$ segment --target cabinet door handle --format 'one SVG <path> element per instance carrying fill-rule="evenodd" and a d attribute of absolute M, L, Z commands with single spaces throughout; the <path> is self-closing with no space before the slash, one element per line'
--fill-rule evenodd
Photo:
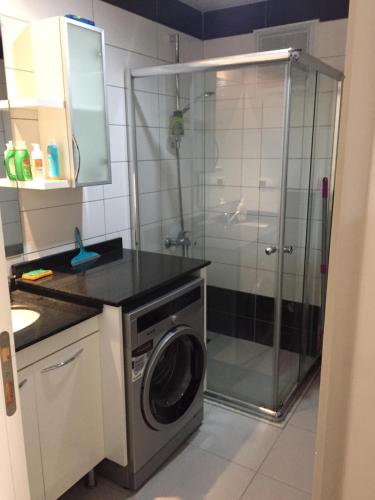
<path fill-rule="evenodd" d="M 66 360 L 62 361 L 58 363 L 47 367 L 41 370 L 41 373 L 43 373 L 57 369 L 65 366 L 72 362 L 82 353 L 84 349 L 82 348 L 77 352 L 70 358 Z"/>
<path fill-rule="evenodd" d="M 74 134 L 72 136 L 73 150 L 73 154 L 74 160 L 75 162 L 75 157 L 74 150 L 76 150 L 78 154 L 78 162 L 77 169 L 75 175 L 75 181 L 77 181 L 80 172 L 81 164 L 81 158 L 79 146 Z"/>
<path fill-rule="evenodd" d="M 24 379 L 20 382 L 19 383 L 18 387 L 19 387 L 20 390 L 27 382 L 29 380 L 27 379 L 28 378 Z"/>

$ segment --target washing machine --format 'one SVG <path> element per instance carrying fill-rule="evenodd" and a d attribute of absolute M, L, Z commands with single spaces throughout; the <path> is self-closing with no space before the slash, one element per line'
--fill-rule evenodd
<path fill-rule="evenodd" d="M 154 473 L 199 426 L 203 418 L 203 388 L 206 366 L 206 350 L 204 336 L 204 280 L 200 278 L 192 278 L 190 282 L 184 284 L 123 315 L 125 342 L 125 362 L 128 452 L 128 465 L 124 467 L 108 462 L 105 468 L 105 475 L 125 487 L 138 490 Z"/>

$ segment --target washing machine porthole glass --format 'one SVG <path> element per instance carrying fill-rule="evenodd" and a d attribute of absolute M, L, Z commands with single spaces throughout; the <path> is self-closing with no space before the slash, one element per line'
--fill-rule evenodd
<path fill-rule="evenodd" d="M 178 420 L 188 409 L 195 398 L 201 384 L 204 373 L 204 353 L 201 344 L 196 337 L 188 334 L 179 336 L 167 345 L 165 349 L 160 353 L 159 358 L 152 374 L 149 390 L 149 403 L 151 412 L 156 421 L 161 424 L 170 424 Z"/>

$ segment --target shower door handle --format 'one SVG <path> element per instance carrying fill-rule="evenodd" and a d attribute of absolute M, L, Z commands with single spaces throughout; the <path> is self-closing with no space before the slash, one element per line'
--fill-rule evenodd
<path fill-rule="evenodd" d="M 267 247 L 265 250 L 266 255 L 271 256 L 269 255 L 273 255 L 272 254 L 277 252 L 277 247 L 275 246 L 269 246 L 271 247 Z"/>

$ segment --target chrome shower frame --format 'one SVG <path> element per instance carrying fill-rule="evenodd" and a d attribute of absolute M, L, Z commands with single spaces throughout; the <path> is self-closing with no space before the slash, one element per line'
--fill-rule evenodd
<path fill-rule="evenodd" d="M 127 71 L 126 79 L 128 92 L 127 97 L 129 161 L 132 225 L 132 240 L 134 249 L 141 249 L 138 189 L 138 180 L 134 102 L 133 92 L 135 79 L 149 77 L 169 76 L 193 73 L 234 69 L 253 65 L 285 63 L 284 122 L 280 211 L 280 224 L 278 248 L 282 248 L 284 238 L 287 188 L 288 143 L 290 124 L 290 107 L 292 87 L 291 82 L 291 72 L 294 65 L 306 71 L 311 69 L 338 81 L 336 115 L 334 135 L 335 140 L 332 160 L 331 179 L 334 179 L 337 153 L 337 141 L 339 126 L 340 108 L 342 89 L 343 73 L 318 59 L 297 49 L 289 48 L 279 50 L 216 58 L 183 63 L 132 69 Z M 210 392 L 207 397 L 223 403 L 227 403 L 234 407 L 276 421 L 282 420 L 288 407 L 292 404 L 314 375 L 314 366 L 304 379 L 304 383 L 296 385 L 284 402 L 283 409 L 277 407 L 278 395 L 279 356 L 281 337 L 281 315 L 283 271 L 283 253 L 278 251 L 278 263 L 276 276 L 275 297 L 275 315 L 273 341 L 274 356 L 273 361 L 273 409 L 261 407 L 254 404 L 241 402 L 227 396 L 220 395 Z M 333 192 L 331 192 L 331 204 L 333 197 Z M 335 183 L 331 182 L 331 190 Z M 333 210 L 330 204 L 330 212 Z"/>

